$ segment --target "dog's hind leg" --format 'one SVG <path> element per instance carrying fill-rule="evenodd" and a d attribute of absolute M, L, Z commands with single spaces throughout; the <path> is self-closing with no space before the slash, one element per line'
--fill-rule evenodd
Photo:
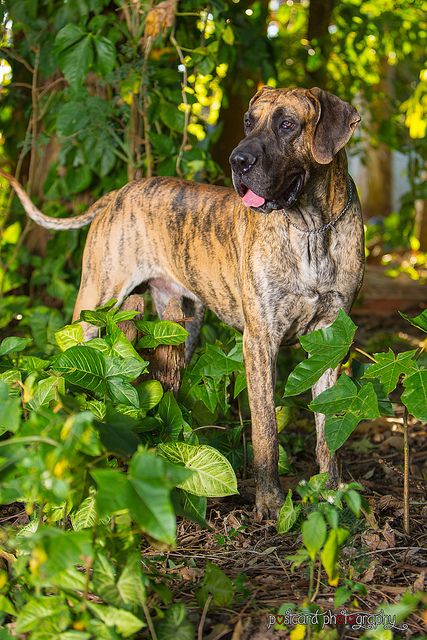
<path fill-rule="evenodd" d="M 316 456 L 319 467 L 321 473 L 327 472 L 329 474 L 328 485 L 332 488 L 336 488 L 340 481 L 340 473 L 337 455 L 330 452 L 326 442 L 324 432 L 326 416 L 320 413 L 314 413 L 317 437 L 316 452 Z M 312 389 L 312 396 L 314 398 L 327 389 L 334 385 L 338 376 L 338 368 L 327 370 L 314 385 Z"/>

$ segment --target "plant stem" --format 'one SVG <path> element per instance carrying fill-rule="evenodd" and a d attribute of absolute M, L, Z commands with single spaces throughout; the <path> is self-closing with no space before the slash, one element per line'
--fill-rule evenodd
<path fill-rule="evenodd" d="M 407 536 L 410 532 L 409 503 L 409 452 L 408 429 L 408 411 L 405 406 L 403 425 L 403 441 L 404 463 L 403 493 L 403 506 L 404 514 L 403 512 L 404 530 Z"/>
<path fill-rule="evenodd" d="M 312 599 L 313 588 L 314 582 L 314 571 L 315 561 L 311 560 L 310 561 L 310 566 L 309 585 L 309 590 L 308 597 L 311 602 Z"/>
<path fill-rule="evenodd" d="M 149 610 L 146 603 L 143 600 L 142 605 L 142 607 L 145 615 L 152 640 L 157 640 L 157 636 L 151 617 Z"/>
<path fill-rule="evenodd" d="M 203 640 L 203 631 L 204 625 L 209 607 L 212 599 L 212 594 L 209 594 L 209 595 L 204 606 L 200 621 L 198 628 L 198 640 Z"/>
<path fill-rule="evenodd" d="M 311 598 L 311 602 L 314 602 L 318 594 L 320 585 L 321 571 L 321 563 L 319 559 L 318 572 L 317 577 L 316 586 L 315 590 Z M 313 566 L 313 574 L 314 572 L 314 564 Z"/>
<path fill-rule="evenodd" d="M 357 347 L 355 347 L 355 351 L 363 355 L 375 363 L 377 363 L 377 361 L 369 354 L 363 350 Z"/>

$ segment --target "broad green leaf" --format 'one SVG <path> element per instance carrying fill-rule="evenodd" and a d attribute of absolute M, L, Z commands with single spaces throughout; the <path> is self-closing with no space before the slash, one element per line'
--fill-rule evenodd
<path fill-rule="evenodd" d="M 113 627 L 124 638 L 130 637 L 142 628 L 146 626 L 144 622 L 128 611 L 110 606 L 106 606 L 89 602 L 88 603 L 88 607 L 98 618 L 102 620 L 107 627 Z"/>
<path fill-rule="evenodd" d="M 390 348 L 389 351 L 384 353 L 375 353 L 374 357 L 377 363 L 370 366 L 363 376 L 366 378 L 379 378 L 381 382 L 384 386 L 387 393 L 393 391 L 397 385 L 399 379 L 402 374 L 409 374 L 416 369 L 416 363 L 413 357 L 417 351 L 415 350 L 400 353 L 396 356 Z"/>
<path fill-rule="evenodd" d="M 145 334 L 138 343 L 138 348 L 154 348 L 161 344 L 168 345 L 178 345 L 184 342 L 189 334 L 180 324 L 170 321 L 146 321 L 140 320 L 135 323 L 138 329 Z"/>
<path fill-rule="evenodd" d="M 24 604 L 17 617 L 15 629 L 16 633 L 20 634 L 32 631 L 41 627 L 46 631 L 64 631 L 70 622 L 70 613 L 61 596 L 40 596 L 31 598 L 26 604 Z"/>
<path fill-rule="evenodd" d="M 106 469 L 99 469 L 91 472 L 98 485 L 97 500 L 98 511 L 100 516 L 109 515 L 122 510 L 127 509 L 141 530 L 158 540 L 171 544 L 175 543 L 175 516 L 170 497 L 170 489 L 188 476 L 189 472 L 145 451 L 141 451 L 134 455 L 130 464 L 127 478 L 123 473 Z"/>
<path fill-rule="evenodd" d="M 62 351 L 64 351 L 74 346 L 84 343 L 84 338 L 82 325 L 79 323 L 77 324 L 67 325 L 62 329 L 54 333 L 56 342 Z"/>
<path fill-rule="evenodd" d="M 427 369 L 420 369 L 409 375 L 405 376 L 403 383 L 405 390 L 401 397 L 402 402 L 404 403 L 411 415 L 424 422 L 427 422 Z"/>
<path fill-rule="evenodd" d="M 92 588 L 95 593 L 100 596 L 106 603 L 120 606 L 123 604 L 119 595 L 116 583 L 116 573 L 114 568 L 105 555 L 99 552 L 96 555 L 93 566 L 92 581 Z"/>
<path fill-rule="evenodd" d="M 76 346 L 70 348 L 55 358 L 52 364 L 53 369 L 60 372 L 68 382 L 94 392 L 104 393 L 106 388 L 105 381 L 106 366 L 104 356 L 97 350 L 87 346 Z"/>
<path fill-rule="evenodd" d="M 162 398 L 163 394 L 163 390 L 162 386 L 160 382 L 156 380 L 147 380 L 139 384 L 136 388 L 138 393 L 139 399 L 139 405 L 141 410 L 147 412 L 159 403 Z"/>
<path fill-rule="evenodd" d="M 421 313 L 414 317 L 410 317 L 403 313 L 399 312 L 401 316 L 411 323 L 414 326 L 420 329 L 425 332 L 427 332 L 427 308 L 421 312 Z"/>
<path fill-rule="evenodd" d="M 95 47 L 95 61 L 94 65 L 97 72 L 99 72 L 101 76 L 104 76 L 111 72 L 115 65 L 115 45 L 108 39 L 101 36 L 95 36 L 93 40 Z"/>
<path fill-rule="evenodd" d="M 356 326 L 345 312 L 341 308 L 333 324 L 326 328 L 318 330 L 300 338 L 301 345 L 305 351 L 309 353 L 309 358 L 299 363 L 289 377 L 285 389 L 285 396 L 298 395 L 313 386 L 327 369 L 337 367 L 346 355 L 353 341 Z"/>
<path fill-rule="evenodd" d="M 0 380 L 0 435 L 2 435 L 6 432 L 16 432 L 20 424 L 21 410 L 21 399 L 17 397 L 10 397 L 8 385 L 4 382 Z"/>
<path fill-rule="evenodd" d="M 233 396 L 235 398 L 245 389 L 247 388 L 246 376 L 245 372 L 239 372 L 236 377 L 234 385 L 234 389 Z"/>
<path fill-rule="evenodd" d="M 334 606 L 336 609 L 340 608 L 344 604 L 351 598 L 352 593 L 350 589 L 345 586 L 341 586 L 343 587 L 339 587 L 335 590 L 334 599 Z"/>
<path fill-rule="evenodd" d="M 167 391 L 162 398 L 159 404 L 158 411 L 158 416 L 162 423 L 161 438 L 175 440 L 177 439 L 184 425 L 184 421 L 181 410 L 172 392 L 173 391 Z"/>
<path fill-rule="evenodd" d="M 93 59 L 93 52 L 91 35 L 86 33 L 79 27 L 73 24 L 68 24 L 57 33 L 55 40 L 55 50 L 57 54 L 59 65 L 70 85 L 76 88 L 82 83 Z"/>
<path fill-rule="evenodd" d="M 369 380 L 363 376 L 373 364 L 363 363 L 355 359 L 352 359 L 351 364 L 351 378 L 359 390 L 361 387 L 369 382 L 372 383 L 375 392 L 377 396 L 379 409 L 382 416 L 393 417 L 394 413 L 393 407 L 384 386 L 379 378 L 373 378 Z"/>
<path fill-rule="evenodd" d="M 193 625 L 188 619 L 185 605 L 182 603 L 175 603 L 166 610 L 164 618 L 159 620 L 155 625 L 157 640 L 186 640 L 194 640 L 195 636 L 195 630 Z"/>
<path fill-rule="evenodd" d="M 140 375 L 145 367 L 144 361 L 139 358 L 129 357 L 105 356 L 106 368 L 106 378 L 119 376 L 128 381 L 133 381 Z"/>
<path fill-rule="evenodd" d="M 292 490 L 289 488 L 287 496 L 283 505 L 280 510 L 277 525 L 277 531 L 282 534 L 288 532 L 292 527 L 295 523 L 298 517 L 301 510 L 301 505 L 294 506 L 292 499 Z"/>
<path fill-rule="evenodd" d="M 327 415 L 325 426 L 325 439 L 331 452 L 336 451 L 348 438 L 362 420 L 372 419 L 379 416 L 378 401 L 372 383 L 365 384 L 358 390 L 356 386 L 346 374 L 342 374 L 335 385 L 320 394 L 308 405 L 312 410 Z M 333 415 L 336 411 L 337 415 Z"/>
<path fill-rule="evenodd" d="M 208 561 L 206 567 L 201 589 L 199 595 L 203 603 L 206 601 L 209 594 L 213 595 L 213 602 L 216 606 L 223 607 L 230 606 L 233 600 L 234 590 L 233 584 L 231 580 L 222 569 L 210 561 Z"/>
<path fill-rule="evenodd" d="M 360 512 L 362 501 L 360 494 L 353 490 L 348 490 L 344 495 L 344 499 L 347 504 L 348 508 L 353 512 L 356 517 L 360 517 Z"/>
<path fill-rule="evenodd" d="M 172 493 L 172 498 L 176 513 L 178 515 L 195 522 L 204 528 L 207 528 L 206 516 L 207 502 L 207 498 L 202 496 L 198 496 L 189 493 L 181 489 L 175 489 Z"/>
<path fill-rule="evenodd" d="M 139 408 L 139 398 L 137 390 L 128 382 L 118 375 L 107 379 L 107 388 L 110 396 L 115 402 L 133 406 L 134 408 Z"/>
<path fill-rule="evenodd" d="M 302 524 L 302 536 L 303 542 L 309 554 L 310 558 L 314 561 L 316 554 L 320 551 L 326 538 L 326 534 L 327 530 L 325 521 L 321 513 L 317 511 L 313 511 L 309 515 L 306 521 Z"/>
<path fill-rule="evenodd" d="M 318 413 L 322 413 L 326 415 L 332 415 L 348 409 L 352 401 L 357 394 L 357 389 L 354 383 L 346 374 L 342 374 L 338 379 L 334 386 L 326 390 L 313 399 L 309 405 L 312 410 Z"/>
<path fill-rule="evenodd" d="M 16 358 L 14 358 L 20 370 L 28 372 L 38 371 L 42 371 L 46 369 L 50 364 L 50 360 L 45 360 L 34 356 L 20 355 Z"/>
<path fill-rule="evenodd" d="M 339 528 L 330 530 L 327 540 L 321 553 L 321 562 L 327 574 L 329 586 L 337 586 L 339 581 L 338 564 L 338 560 L 339 548 L 348 536 L 349 532 L 346 529 Z"/>
<path fill-rule="evenodd" d="M 65 390 L 64 377 L 50 376 L 38 382 L 33 396 L 28 404 L 29 407 L 33 409 L 37 409 L 41 406 L 48 404 L 53 400 L 59 400 L 59 394 L 64 394 Z"/>
<path fill-rule="evenodd" d="M 90 495 L 82 502 L 77 510 L 70 515 L 71 523 L 74 530 L 77 531 L 88 528 L 93 527 L 97 521 L 96 502 L 95 495 Z"/>
<path fill-rule="evenodd" d="M 178 486 L 188 492 L 199 496 L 216 497 L 231 495 L 237 493 L 237 481 L 233 468 L 226 458 L 217 450 L 207 445 L 192 445 L 182 442 L 171 442 L 158 445 L 157 450 L 159 454 L 172 462 L 183 465 L 194 473 L 189 478 L 182 482 Z"/>
<path fill-rule="evenodd" d="M 32 341 L 32 340 L 28 338 L 14 337 L 7 337 L 2 340 L 0 347 L 0 357 L 4 356 L 11 353 L 15 353 L 23 351 Z"/>
<path fill-rule="evenodd" d="M 142 580 L 141 563 L 141 559 L 139 553 L 133 553 L 128 558 L 125 566 L 117 582 L 117 588 L 124 605 L 132 605 L 136 607 L 140 607 L 146 598 L 145 588 Z"/>

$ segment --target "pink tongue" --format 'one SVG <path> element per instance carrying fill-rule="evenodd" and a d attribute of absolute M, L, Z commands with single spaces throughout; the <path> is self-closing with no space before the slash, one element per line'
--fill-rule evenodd
<path fill-rule="evenodd" d="M 259 207 L 264 204 L 265 200 L 264 198 L 256 194 L 252 191 L 248 190 L 244 196 L 242 198 L 245 205 L 249 207 Z"/>

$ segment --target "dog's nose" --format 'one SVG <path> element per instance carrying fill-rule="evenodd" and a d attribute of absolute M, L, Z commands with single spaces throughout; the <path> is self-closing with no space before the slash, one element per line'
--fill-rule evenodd
<path fill-rule="evenodd" d="M 247 173 L 253 166 L 257 162 L 257 157 L 251 153 L 247 151 L 235 150 L 237 151 L 233 152 L 230 158 L 230 163 L 234 169 L 243 173 Z"/>

